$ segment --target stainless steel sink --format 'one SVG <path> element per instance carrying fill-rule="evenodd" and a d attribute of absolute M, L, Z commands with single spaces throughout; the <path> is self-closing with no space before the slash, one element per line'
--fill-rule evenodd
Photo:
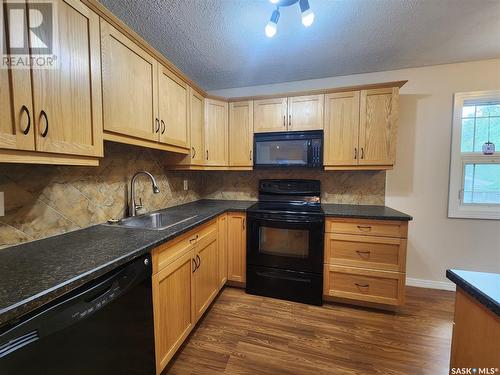
<path fill-rule="evenodd" d="M 141 229 L 159 230 L 163 230 L 181 223 L 193 219 L 199 215 L 195 215 L 187 217 L 184 215 L 176 215 L 169 213 L 156 212 L 154 213 L 132 217 L 125 218 L 114 223 L 112 225 Z"/>

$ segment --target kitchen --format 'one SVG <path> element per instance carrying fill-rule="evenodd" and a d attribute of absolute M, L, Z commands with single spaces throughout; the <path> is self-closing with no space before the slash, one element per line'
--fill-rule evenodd
<path fill-rule="evenodd" d="M 457 368 L 498 368 L 500 262 L 498 157 L 500 102 L 500 51 L 493 41 L 487 55 L 440 56 L 430 53 L 416 63 L 362 68 L 311 74 L 266 63 L 231 76 L 217 75 L 212 60 L 227 68 L 238 59 L 224 43 L 207 52 L 207 26 L 215 42 L 228 36 L 204 19 L 204 12 L 233 15 L 225 20 L 235 29 L 248 26 L 255 51 L 276 51 L 292 42 L 293 32 L 317 34 L 333 11 L 348 10 L 347 2 L 295 1 L 249 3 L 214 1 L 205 9 L 194 1 L 159 4 L 113 1 L 53 0 L 57 68 L 4 66 L 1 72 L 0 193 L 0 373 L 276 373 L 450 373 Z M 494 35 L 499 4 L 484 1 L 484 10 L 465 2 L 448 13 L 444 6 L 421 5 L 418 21 L 431 30 L 456 31 L 452 15 L 474 14 L 484 28 L 473 35 Z M 29 26 L 28 14 L 47 10 L 32 3 L 3 1 L 2 32 L 12 40 L 16 28 L 7 22 L 21 9 Z M 192 16 L 201 29 L 187 31 L 170 20 L 169 28 L 157 17 L 162 14 L 190 26 Z M 31 49 L 10 54 L 36 56 L 34 35 L 30 34 Z M 432 25 L 429 14 L 441 11 L 444 25 Z M 304 34 L 300 45 L 321 43 Z M 308 28 L 304 23 L 313 9 L 315 20 Z M 471 144 L 464 129 L 472 123 Z M 178 50 L 188 39 L 195 45 Z M 325 51 L 325 62 L 337 61 Z M 491 191 L 481 191 L 486 181 Z M 352 12 L 362 6 L 354 1 Z M 464 23 L 459 32 L 472 28 Z M 191 50 L 191 58 L 179 57 Z"/>

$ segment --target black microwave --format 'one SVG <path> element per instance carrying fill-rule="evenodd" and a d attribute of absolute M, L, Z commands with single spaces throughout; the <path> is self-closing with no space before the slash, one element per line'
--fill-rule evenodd
<path fill-rule="evenodd" d="M 292 132 L 254 133 L 254 167 L 259 168 L 293 167 L 304 168 L 323 168 L 323 131 L 307 131 L 297 132 Z"/>

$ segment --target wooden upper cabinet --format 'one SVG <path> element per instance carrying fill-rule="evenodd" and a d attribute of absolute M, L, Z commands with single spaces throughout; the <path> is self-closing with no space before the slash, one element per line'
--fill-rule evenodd
<path fill-rule="evenodd" d="M 195 286 L 193 274 L 194 266 L 194 262 L 193 258 L 194 250 L 189 250 L 181 256 L 152 277 L 154 323 L 155 339 L 155 353 L 157 374 L 159 374 L 167 364 L 190 332 L 194 325 L 196 320 L 196 316 L 194 307 L 195 293 Z"/>
<path fill-rule="evenodd" d="M 188 85 L 169 70 L 161 65 L 159 65 L 159 120 L 160 122 L 159 139 L 161 143 L 177 146 L 185 148 L 189 148 L 188 110 L 189 90 Z"/>
<path fill-rule="evenodd" d="M 0 148 L 19 150 L 35 150 L 34 124 L 32 98 L 31 77 L 30 69 L 0 69 L 0 111 L 1 115 L 0 124 Z M 4 35 L 8 36 L 8 26 L 7 22 L 0 23 L 5 29 L 0 31 Z M 2 51 L 6 50 L 8 43 L 7 38 L 2 38 Z M 3 0 L 0 4 L 1 7 L 5 1 Z M 25 16 L 28 12 L 24 12 Z"/>
<path fill-rule="evenodd" d="M 246 213 L 230 212 L 228 215 L 228 221 L 227 225 L 228 229 L 227 239 L 228 253 L 227 259 L 228 265 L 228 280 L 242 283 L 246 282 Z"/>
<path fill-rule="evenodd" d="M 204 100 L 203 96 L 191 88 L 189 88 L 189 101 L 190 130 L 191 152 L 191 157 L 190 164 L 199 165 L 203 165 L 204 161 Z"/>
<path fill-rule="evenodd" d="M 57 1 L 58 8 L 56 13 L 58 25 L 57 46 L 56 50 L 58 67 L 54 69 L 32 69 L 33 78 L 34 118 L 36 133 L 36 143 L 38 151 L 89 156 L 103 156 L 102 125 L 101 89 L 101 70 L 99 28 L 99 17 L 81 2 L 76 0 Z M 115 84 L 128 80 L 120 79 L 113 83 Z M 34 33 L 29 33 L 32 38 Z"/>
<path fill-rule="evenodd" d="M 138 138 L 158 142 L 160 127 L 158 116 L 158 63 L 153 57 L 116 29 L 101 18 L 103 106 L 104 130 L 125 136 Z"/>
<path fill-rule="evenodd" d="M 323 118 L 324 94 L 319 95 L 301 96 L 288 98 L 288 131 L 295 131 L 318 130 L 323 129 Z"/>
<path fill-rule="evenodd" d="M 360 91 L 352 91 L 348 92 L 334 93 L 325 95 L 325 112 L 324 135 L 324 166 L 349 166 L 358 164 L 358 155 L 359 111 Z"/>
<path fill-rule="evenodd" d="M 229 165 L 228 164 L 228 103 L 222 101 L 211 99 L 206 99 L 205 103 L 205 165 L 225 166 Z"/>
<path fill-rule="evenodd" d="M 254 100 L 254 133 L 265 132 L 272 132 L 287 131 L 287 98 L 275 98 L 271 99 Z"/>
<path fill-rule="evenodd" d="M 233 102 L 229 104 L 229 158 L 230 166 L 253 166 L 253 101 L 243 101 L 241 102 Z"/>
<path fill-rule="evenodd" d="M 399 88 L 386 88 L 366 90 L 361 90 L 360 109 L 360 120 L 359 143 L 360 152 L 359 159 L 359 165 L 391 165 L 395 164 L 396 145 L 399 92 Z"/>

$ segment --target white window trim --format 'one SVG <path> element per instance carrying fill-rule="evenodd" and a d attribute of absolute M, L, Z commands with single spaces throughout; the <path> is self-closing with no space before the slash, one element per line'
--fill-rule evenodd
<path fill-rule="evenodd" d="M 498 100 L 500 97 L 500 90 L 495 90 L 491 91 L 483 91 L 459 93 L 455 93 L 454 98 L 452 133 L 452 141 L 450 165 L 449 197 L 448 212 L 448 218 L 455 218 L 488 219 L 500 219 L 500 205 L 476 204 L 462 204 L 463 195 L 462 190 L 463 185 L 464 167 L 464 160 L 485 163 L 500 163 L 500 154 L 498 149 L 494 155 L 489 156 L 473 153 L 461 155 L 462 109 L 465 101 L 479 101 Z M 500 147 L 500 145 L 495 146 Z"/>

